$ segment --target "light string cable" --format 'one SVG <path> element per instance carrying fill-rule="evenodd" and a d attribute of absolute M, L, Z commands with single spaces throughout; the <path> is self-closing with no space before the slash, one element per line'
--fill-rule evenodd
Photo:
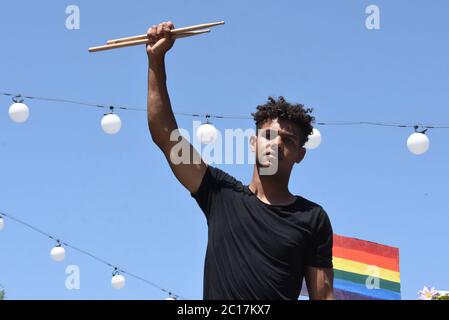
<path fill-rule="evenodd" d="M 114 272 L 118 271 L 119 272 L 130 276 L 141 281 L 158 289 L 166 293 L 171 297 L 178 299 L 187 300 L 187 299 L 175 294 L 172 290 L 168 290 L 142 277 L 127 271 L 114 265 L 99 257 L 85 250 L 68 243 L 41 230 L 9 214 L 3 213 L 5 212 L 0 212 L 0 218 L 3 216 L 15 221 L 16 222 L 27 227 L 32 230 L 53 240 L 60 244 L 73 249 L 96 260 L 101 263 L 106 265 L 114 269 Z"/>
<path fill-rule="evenodd" d="M 323 125 L 350 126 L 359 125 L 384 126 L 406 128 L 415 128 L 415 130 L 419 127 L 426 129 L 449 129 L 449 123 L 435 124 L 426 124 L 416 123 L 412 124 L 390 123 L 381 122 L 363 121 L 320 121 L 315 123 L 318 125 Z M 66 99 L 41 97 L 26 95 L 0 92 L 1 95 L 17 98 L 22 98 L 45 101 L 66 103 L 79 105 L 93 107 L 109 109 L 109 108 L 113 107 L 117 109 L 133 111 L 145 112 L 148 110 L 140 108 L 123 106 L 96 104 Z M 196 117 L 200 117 L 224 119 L 251 119 L 253 118 L 248 116 L 234 115 L 203 114 L 200 113 L 184 112 L 174 112 L 175 115 Z"/>

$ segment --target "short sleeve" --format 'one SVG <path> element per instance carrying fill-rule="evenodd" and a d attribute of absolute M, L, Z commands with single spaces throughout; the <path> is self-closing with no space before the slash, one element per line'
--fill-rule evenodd
<path fill-rule="evenodd" d="M 224 187 L 236 185 L 237 181 L 233 177 L 229 175 L 225 172 L 219 169 L 212 166 L 208 165 L 204 175 L 201 183 L 196 193 L 191 193 L 191 196 L 195 199 L 208 220 L 214 210 L 214 206 L 217 201 L 217 197 L 219 197 L 221 189 Z"/>
<path fill-rule="evenodd" d="M 316 226 L 312 236 L 312 240 L 309 247 L 307 251 L 308 252 L 306 261 L 306 265 L 313 267 L 324 268 L 333 268 L 332 259 L 333 235 L 333 231 L 331 223 L 329 218 L 327 214 L 324 209 L 320 207 L 320 210 Z"/>

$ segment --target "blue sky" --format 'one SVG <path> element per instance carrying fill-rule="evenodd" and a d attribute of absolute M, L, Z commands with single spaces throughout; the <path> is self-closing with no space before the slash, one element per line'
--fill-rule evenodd
<path fill-rule="evenodd" d="M 128 1 L 124 2 L 93 1 L 2 1 L 0 9 L 0 33 L 2 40 L 0 55 L 0 91 L 36 96 L 71 99 L 107 105 L 121 105 L 146 109 L 147 59 L 143 46 L 90 54 L 86 49 L 112 38 L 143 33 L 153 24 L 171 19 L 177 27 L 222 20 L 226 22 L 207 35 L 178 40 L 167 57 L 168 86 L 174 111 L 247 116 L 270 95 L 284 95 L 287 100 L 313 107 L 317 121 L 372 121 L 398 123 L 449 123 L 449 81 L 449 4 L 446 0 L 422 1 L 198 1 Z M 150 139 L 145 112 L 117 111 L 122 121 L 122 130 L 116 135 L 106 135 L 99 125 L 105 109 L 33 100 L 26 101 L 31 114 L 27 122 L 18 125 L 8 118 L 10 98 L 0 95 L 0 211 L 12 215 L 186 298 L 201 300 L 204 256 L 207 240 L 206 220 L 196 203 L 172 175 L 164 157 Z M 406 139 L 414 131 L 409 128 L 358 126 L 316 126 L 323 136 L 321 147 L 308 152 L 303 162 L 293 170 L 290 185 L 291 191 L 321 204 L 330 215 L 335 233 L 400 247 L 402 297 L 416 300 L 416 292 L 427 284 L 442 290 L 449 290 L 447 239 L 449 212 L 447 185 L 449 174 L 448 129 L 435 129 L 427 131 L 431 144 L 429 151 L 421 156 L 414 156 L 406 149 Z M 53 241 L 5 218 L 6 227 L 0 234 L 0 281 L 9 299 L 165 299 L 166 293 L 129 277 L 123 290 L 114 290 L 110 284 L 112 269 L 69 248 L 62 263 L 54 263 L 49 256 Z M 250 181 L 253 166 L 248 165 L 217 165 L 245 183 Z M 66 6 L 76 4 L 81 11 L 80 30 L 65 29 Z M 380 8 L 381 30 L 367 30 L 365 8 L 372 3 Z M 80 290 L 67 290 L 65 268 L 70 265 L 80 266 Z M 211 119 L 217 129 L 254 127 L 251 120 Z M 178 125 L 191 131 L 193 117 L 178 116 Z"/>

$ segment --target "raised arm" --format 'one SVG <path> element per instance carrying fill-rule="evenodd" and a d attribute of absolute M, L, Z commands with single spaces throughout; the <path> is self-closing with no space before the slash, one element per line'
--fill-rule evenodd
<path fill-rule="evenodd" d="M 164 154 L 174 174 L 181 184 L 191 192 L 196 193 L 200 185 L 207 167 L 199 154 L 186 139 L 177 134 L 178 127 L 172 109 L 166 83 L 165 58 L 166 53 L 173 45 L 175 41 L 170 35 L 169 30 L 174 28 L 173 22 L 165 22 L 158 25 L 154 25 L 148 31 L 150 42 L 147 46 L 147 53 L 149 60 L 147 113 L 149 129 L 153 140 Z M 173 137 L 180 137 L 174 141 Z"/>

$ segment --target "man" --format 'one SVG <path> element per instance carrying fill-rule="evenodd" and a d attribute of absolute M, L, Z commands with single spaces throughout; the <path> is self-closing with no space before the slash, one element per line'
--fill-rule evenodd
<path fill-rule="evenodd" d="M 181 137 L 181 141 L 171 141 L 170 135 L 178 129 L 166 87 L 165 54 L 175 44 L 168 31 L 175 27 L 170 21 L 149 28 L 148 35 L 150 41 L 147 47 L 149 63 L 148 100 L 148 122 L 152 139 L 164 154 L 175 176 L 196 200 L 207 218 L 208 228 L 208 242 L 204 274 L 204 299 L 298 299 L 304 276 L 311 299 L 333 299 L 332 238 L 332 228 L 328 216 L 321 206 L 289 192 L 288 183 L 293 165 L 302 161 L 306 152 L 304 145 L 312 131 L 310 109 L 304 109 L 302 105 L 291 105 L 281 97 L 277 100 L 270 98 L 267 104 L 258 107 L 258 111 L 253 114 L 257 128 L 257 136 L 250 139 L 252 150 L 257 154 L 252 181 L 248 187 L 219 169 L 207 165 L 188 141 Z M 190 161 L 173 164 L 171 150 L 177 143 L 183 143 L 189 152 Z"/>

